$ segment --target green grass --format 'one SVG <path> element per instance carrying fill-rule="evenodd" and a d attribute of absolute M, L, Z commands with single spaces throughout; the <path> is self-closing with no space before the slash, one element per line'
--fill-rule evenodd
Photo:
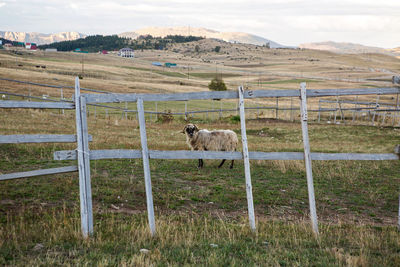
<path fill-rule="evenodd" d="M 0 265 L 162 265 L 237 265 L 332 266 L 343 265 L 398 266 L 400 261 L 400 239 L 396 226 L 400 162 L 354 161 L 313 162 L 314 183 L 320 230 L 320 238 L 313 237 L 308 218 L 308 201 L 306 177 L 303 161 L 251 161 L 251 170 L 254 202 L 257 221 L 257 234 L 251 233 L 248 224 L 243 161 L 236 161 L 234 169 L 230 170 L 226 162 L 222 169 L 217 168 L 219 160 L 205 160 L 205 168 L 197 170 L 197 160 L 150 160 L 151 177 L 158 235 L 150 238 L 146 215 L 146 201 L 142 162 L 138 159 L 130 160 L 91 160 L 91 171 L 95 235 L 88 240 L 83 240 L 80 233 L 78 173 L 72 173 L 6 181 L 0 183 Z M 311 151 L 332 152 L 357 152 L 390 153 L 400 137 L 397 129 L 376 127 L 310 124 Z M 52 161 L 52 151 L 74 149 L 75 144 L 0 144 L 0 173 L 6 173 L 70 165 L 70 161 Z M 250 151 L 302 151 L 301 128 L 298 124 L 247 120 L 249 147 Z M 55 115 L 51 112 L 24 111 L 7 111 L 0 118 L 1 134 L 32 133 L 74 133 L 73 115 Z M 90 149 L 140 149 L 139 129 L 136 120 L 121 120 L 120 115 L 106 120 L 89 118 L 89 132 L 94 138 Z M 188 149 L 183 135 L 177 133 L 186 122 L 175 121 L 168 124 L 146 123 L 149 149 L 172 150 Z M 222 121 L 214 122 L 202 122 L 198 125 L 203 128 L 229 128 L 238 132 L 238 125 Z M 140 253 L 142 247 L 151 250 L 148 254 Z"/>

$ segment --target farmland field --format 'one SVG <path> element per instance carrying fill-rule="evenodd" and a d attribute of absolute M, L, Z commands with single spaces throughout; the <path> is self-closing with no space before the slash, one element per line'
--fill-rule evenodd
<path fill-rule="evenodd" d="M 243 161 L 237 161 L 232 171 L 227 164 L 218 170 L 219 161 L 205 160 L 205 168 L 198 170 L 196 160 L 150 160 L 157 233 L 155 237 L 150 237 L 147 220 L 142 160 L 116 160 L 91 160 L 91 171 L 94 219 L 94 236 L 86 240 L 81 237 L 80 226 L 78 173 L 72 173 L 3 181 L 0 185 L 0 265 L 120 265 L 124 266 L 173 265 L 328 266 L 400 266 L 400 237 L 397 226 L 400 163 L 396 161 L 313 161 L 314 182 L 320 231 L 319 238 L 313 235 L 309 221 L 306 175 L 303 161 L 250 161 L 257 226 L 256 234 L 250 231 L 248 223 Z M 82 74 L 81 87 L 113 92 L 136 93 L 163 93 L 205 91 L 214 73 L 220 74 L 231 90 L 242 84 L 250 89 L 298 89 L 301 81 L 307 82 L 308 88 L 355 88 L 388 86 L 391 75 L 400 72 L 400 60 L 382 55 L 342 55 L 310 50 L 272 49 L 236 44 L 223 44 L 219 54 L 206 51 L 217 44 L 209 40 L 201 40 L 201 53 L 187 52 L 193 44 L 164 51 L 137 51 L 137 58 L 130 60 L 108 55 L 64 53 L 24 52 L 0 51 L 0 77 L 39 83 L 73 86 L 74 76 Z M 386 125 L 380 127 L 354 124 L 317 124 L 313 116 L 309 129 L 311 152 L 391 153 L 400 140 L 400 128 Z M 256 114 L 247 112 L 247 134 L 250 151 L 280 152 L 285 151 L 299 152 L 303 150 L 301 127 L 298 121 L 291 122 L 287 113 L 277 121 L 273 113 Z M 91 106 L 88 121 L 89 132 L 93 137 L 90 149 L 140 149 L 139 127 L 134 112 L 125 116 L 121 110 L 113 111 Z M 0 134 L 75 134 L 75 115 L 70 111 L 10 109 L 0 109 Z M 71 165 L 70 161 L 53 161 L 53 151 L 75 149 L 77 144 L 0 144 L 0 174 Z M 171 122 L 148 115 L 146 124 L 149 149 L 166 150 L 183 150 L 188 149 L 181 131 L 186 122 L 183 116 L 175 116 Z M 240 126 L 232 114 L 200 114 L 189 119 L 203 129 L 232 129 L 240 135 Z M 61 90 L 0 80 L 0 91 L 58 99 Z M 237 107 L 234 100 L 220 101 L 190 101 L 186 104 L 192 110 Z M 183 112 L 184 102 L 158 103 L 158 111 Z M 246 100 L 246 106 L 274 105 L 275 99 Z M 177 68 L 157 68 L 151 65 L 152 61 L 179 63 Z M 118 107 L 135 110 L 135 103 L 119 103 Z M 73 89 L 63 88 L 63 97 L 71 99 Z M 145 104 L 145 110 L 155 110 L 155 102 Z M 309 99 L 309 108 L 317 107 L 317 99 Z M 375 101 L 375 96 L 362 96 L 360 100 Z M 393 101 L 393 96 L 384 96 L 382 101 Z M 289 106 L 290 100 L 281 100 Z M 11 95 L 10 99 L 23 99 Z"/>

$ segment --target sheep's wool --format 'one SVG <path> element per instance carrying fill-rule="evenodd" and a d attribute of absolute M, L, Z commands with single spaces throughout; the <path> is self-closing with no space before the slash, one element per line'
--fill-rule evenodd
<path fill-rule="evenodd" d="M 192 138 L 187 137 L 187 142 L 189 146 L 192 150 L 221 151 L 235 151 L 238 143 L 238 139 L 236 133 L 230 130 L 218 130 L 210 131 L 203 129 L 197 132 Z"/>

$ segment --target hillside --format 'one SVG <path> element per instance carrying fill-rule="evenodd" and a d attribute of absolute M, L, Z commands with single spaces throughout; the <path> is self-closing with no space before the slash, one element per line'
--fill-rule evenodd
<path fill-rule="evenodd" d="M 86 35 L 81 33 L 75 32 L 61 32 L 52 34 L 48 34 L 33 32 L 20 32 L 4 31 L 0 31 L 0 37 L 13 41 L 22 42 L 31 42 L 36 43 L 39 45 L 46 44 L 63 41 L 74 40 L 86 37 Z"/>
<path fill-rule="evenodd" d="M 328 51 L 338 53 L 350 54 L 369 53 L 377 53 L 391 55 L 400 55 L 400 50 L 392 49 L 388 49 L 377 47 L 367 46 L 359 44 L 344 42 L 338 42 L 329 41 L 325 42 L 305 43 L 299 45 L 299 48 L 311 49 Z"/>
<path fill-rule="evenodd" d="M 168 35 L 197 36 L 208 38 L 212 38 L 222 40 L 227 42 L 236 43 L 241 43 L 259 45 L 264 45 L 270 43 L 270 48 L 282 48 L 286 46 L 262 37 L 256 35 L 240 32 L 221 32 L 209 29 L 203 28 L 181 27 L 149 27 L 141 29 L 131 32 L 120 33 L 119 36 L 123 37 L 136 38 L 137 36 L 150 34 L 148 35 L 164 37 Z"/>
<path fill-rule="evenodd" d="M 40 49 L 53 48 L 57 48 L 58 51 L 71 51 L 79 48 L 79 49 L 90 52 L 97 52 L 103 50 L 118 50 L 125 47 L 129 47 L 136 50 L 139 49 L 154 49 L 161 50 L 165 48 L 168 44 L 175 43 L 184 43 L 188 42 L 195 41 L 202 39 L 201 37 L 187 36 L 189 37 L 179 36 L 167 36 L 163 38 L 159 37 L 145 36 L 139 36 L 137 39 L 133 40 L 130 38 L 124 37 L 120 37 L 116 35 L 110 35 L 106 36 L 100 35 L 93 35 L 95 36 L 90 36 L 71 41 L 58 42 L 46 45 L 39 46 Z"/>

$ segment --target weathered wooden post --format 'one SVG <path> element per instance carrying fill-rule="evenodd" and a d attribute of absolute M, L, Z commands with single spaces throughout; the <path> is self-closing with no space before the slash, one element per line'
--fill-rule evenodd
<path fill-rule="evenodd" d="M 64 101 L 63 93 L 63 89 L 61 86 L 60 91 L 60 97 L 61 99 L 59 100 Z M 63 108 L 62 111 L 63 116 L 65 113 Z"/>
<path fill-rule="evenodd" d="M 400 86 L 400 76 L 393 76 L 392 79 L 392 83 L 395 85 Z M 396 110 L 399 110 L 399 94 L 397 94 L 396 99 Z M 395 113 L 396 115 L 396 119 L 398 116 L 399 112 L 397 111 Z M 394 127 L 395 119 L 393 119 L 393 123 L 392 123 Z"/>
<path fill-rule="evenodd" d="M 158 120 L 158 107 L 157 102 L 156 100 L 155 105 L 156 119 L 157 122 Z"/>
<path fill-rule="evenodd" d="M 290 110 L 291 108 L 290 119 L 293 123 L 294 121 L 294 116 L 293 101 L 293 97 L 291 97 L 290 100 Z"/>
<path fill-rule="evenodd" d="M 302 82 L 300 85 L 300 101 L 302 133 L 303 137 L 304 153 L 305 162 L 307 179 L 308 191 L 310 214 L 312 224 L 312 228 L 315 234 L 318 235 L 318 225 L 315 201 L 313 179 L 311 161 L 310 148 L 308 132 L 308 123 L 307 125 L 308 117 L 307 110 L 306 87 L 306 83 Z"/>
<path fill-rule="evenodd" d="M 147 143 L 147 139 L 145 121 L 143 103 L 143 101 L 140 97 L 137 101 L 137 106 L 138 116 L 140 128 L 140 133 L 142 149 L 142 154 L 144 173 L 147 204 L 148 218 L 151 235 L 155 235 L 156 231 L 154 213 L 153 199 L 152 192 L 151 180 L 149 162 L 149 155 Z"/>
<path fill-rule="evenodd" d="M 398 214 L 398 225 L 397 225 L 399 232 L 400 230 L 400 192 L 399 194 L 399 199 Z M 400 157 L 400 145 L 397 145 L 395 148 L 394 152 Z"/>
<path fill-rule="evenodd" d="M 87 237 L 93 233 L 93 225 L 92 202 L 90 175 L 90 153 L 88 143 L 88 133 L 86 113 L 86 98 L 80 95 L 79 77 L 76 77 L 75 82 L 75 97 L 76 119 L 77 140 L 78 146 L 77 150 L 78 160 L 79 179 L 80 195 L 81 226 L 83 236 Z"/>
<path fill-rule="evenodd" d="M 318 111 L 318 123 L 320 123 L 321 113 L 321 100 L 319 100 Z"/>
<path fill-rule="evenodd" d="M 254 232 L 256 230 L 255 219 L 254 207 L 252 191 L 251 175 L 250 171 L 249 154 L 248 150 L 246 130 L 245 121 L 244 96 L 243 86 L 239 86 L 238 91 L 239 89 L 239 101 L 240 115 L 241 131 L 243 150 L 243 155 L 245 171 L 246 189 L 247 200 L 248 206 L 248 211 L 250 227 Z"/>
<path fill-rule="evenodd" d="M 278 120 L 279 116 L 278 114 L 279 110 L 279 99 L 280 98 L 276 97 L 276 106 L 275 111 L 276 109 L 276 115 L 275 113 L 276 117 L 276 120 Z"/>
<path fill-rule="evenodd" d="M 221 121 L 222 117 L 222 98 L 220 101 L 220 105 L 219 118 Z"/>
<path fill-rule="evenodd" d="M 337 117 L 337 113 L 339 101 L 338 95 L 336 98 L 336 105 L 334 113 L 334 124 L 336 124 Z"/>
<path fill-rule="evenodd" d="M 188 119 L 187 114 L 187 101 L 185 101 L 185 121 L 189 120 Z"/>
<path fill-rule="evenodd" d="M 125 102 L 125 118 L 127 121 L 127 115 L 128 105 L 126 101 Z"/>
<path fill-rule="evenodd" d="M 374 110 L 371 122 L 372 127 L 373 126 L 375 126 L 375 118 L 377 113 L 376 110 L 377 109 L 379 108 L 379 103 L 380 95 L 378 94 L 376 98 L 375 110 Z"/>

